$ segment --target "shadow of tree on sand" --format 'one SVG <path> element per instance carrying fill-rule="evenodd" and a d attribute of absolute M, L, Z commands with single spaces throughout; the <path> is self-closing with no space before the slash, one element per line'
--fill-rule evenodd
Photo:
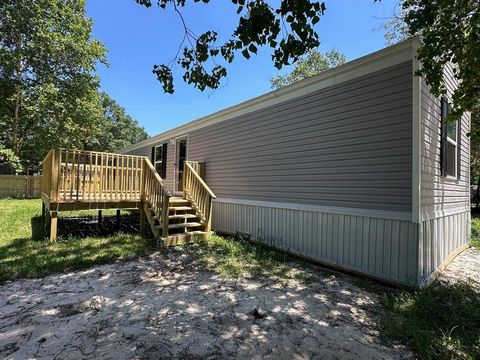
<path fill-rule="evenodd" d="M 399 340 L 411 346 L 424 359 L 452 359 L 456 358 L 469 359 L 480 359 L 480 284 L 469 282 L 461 282 L 451 283 L 444 281 L 437 281 L 427 289 L 409 292 L 405 291 L 396 291 L 384 296 L 383 303 L 387 309 L 380 317 L 380 324 L 383 334 L 389 338 Z"/>

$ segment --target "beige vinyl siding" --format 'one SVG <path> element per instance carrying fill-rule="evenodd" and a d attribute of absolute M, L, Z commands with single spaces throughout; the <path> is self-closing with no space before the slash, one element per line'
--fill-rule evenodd
<path fill-rule="evenodd" d="M 428 86 L 422 79 L 421 106 L 421 173 L 421 209 L 424 214 L 427 213 L 434 217 L 433 213 L 440 211 L 447 211 L 464 210 L 469 208 L 469 167 L 470 141 L 467 135 L 470 128 L 470 116 L 466 113 L 460 121 L 461 131 L 460 149 L 461 157 L 460 165 L 461 169 L 461 175 L 459 179 L 452 179 L 441 176 L 441 105 L 440 100 L 431 94 Z M 450 99 L 455 87 L 455 81 L 451 68 L 448 68 L 445 75 L 447 80 L 447 87 L 448 95 Z"/>
<path fill-rule="evenodd" d="M 173 176 L 174 171 L 175 153 L 175 146 L 168 142 L 167 147 L 167 160 L 166 173 L 166 177 L 163 181 L 167 189 L 173 190 L 174 184 L 173 179 L 174 181 L 174 174 Z M 148 157 L 151 161 L 151 150 L 153 146 L 147 145 L 149 146 L 142 147 L 128 152 L 133 155 L 144 156 Z M 161 144 L 156 144 L 157 146 Z M 166 142 L 161 142 L 164 143 Z"/>
<path fill-rule="evenodd" d="M 263 109 L 190 132 L 188 159 L 206 162 L 206 181 L 218 197 L 372 209 L 407 212 L 411 212 L 412 124 L 412 65 L 410 61 L 379 71 L 287 101 L 279 105 Z"/>

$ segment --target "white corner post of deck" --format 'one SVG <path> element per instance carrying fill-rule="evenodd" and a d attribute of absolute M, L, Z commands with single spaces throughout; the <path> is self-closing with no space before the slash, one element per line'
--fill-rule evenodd
<path fill-rule="evenodd" d="M 412 92 L 413 96 L 412 103 L 412 182 L 412 222 L 418 224 L 421 222 L 421 143 L 422 139 L 421 132 L 421 77 L 415 74 L 421 67 L 420 61 L 417 58 L 417 54 L 420 43 L 420 39 L 417 38 L 413 43 L 412 47 L 413 83 Z"/>

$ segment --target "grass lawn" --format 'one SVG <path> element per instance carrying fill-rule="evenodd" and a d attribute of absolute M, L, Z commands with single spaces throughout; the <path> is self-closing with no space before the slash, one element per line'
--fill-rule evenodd
<path fill-rule="evenodd" d="M 472 218 L 471 231 L 472 229 L 471 238 L 471 242 L 472 246 L 473 246 L 480 249 L 480 218 Z"/>
<path fill-rule="evenodd" d="M 78 221 L 69 224 L 70 235 L 65 235 L 66 219 L 61 222 L 64 217 L 92 216 L 90 222 L 95 223 L 96 211 L 83 211 L 59 213 L 59 240 L 55 242 L 48 241 L 44 232 L 40 200 L 26 200 L 0 199 L 0 282 L 28 277 L 40 277 L 57 272 L 82 269 L 98 264 L 130 259 L 158 249 L 155 239 L 144 239 L 138 235 L 138 229 L 132 228 L 130 232 L 119 233 L 111 232 L 107 234 L 91 236 L 81 236 L 91 230 L 88 226 L 86 232 Z M 230 277 L 253 276 L 284 276 L 287 267 L 285 263 L 289 256 L 261 245 L 255 245 L 245 241 L 232 241 L 219 236 L 212 236 L 205 242 L 195 246 L 194 250 L 205 263 L 213 270 Z M 108 215 L 114 218 L 115 210 L 104 211 L 104 222 L 108 222 Z"/>
<path fill-rule="evenodd" d="M 479 285 L 474 286 L 467 282 L 450 285 L 437 281 L 425 290 L 411 291 L 393 291 L 383 296 L 382 302 L 386 310 L 380 316 L 380 326 L 385 336 L 391 339 L 399 340 L 409 345 L 424 359 L 480 359 L 480 298 Z M 472 234 L 471 245 L 480 249 L 480 218 L 472 219 Z"/>
<path fill-rule="evenodd" d="M 143 239 L 137 234 L 126 234 L 120 233 L 113 236 L 100 236 L 81 238 L 70 238 L 55 242 L 51 242 L 45 239 L 41 214 L 41 200 L 20 200 L 0 199 L 0 282 L 19 278 L 44 276 L 56 272 L 86 268 L 92 265 L 128 259 L 145 253 L 153 248 L 155 241 Z M 68 213 L 69 216 L 84 216 L 88 213 L 94 216 L 96 212 L 80 212 Z M 105 211 L 106 219 L 110 213 Z M 61 212 L 60 217 L 66 216 Z M 111 216 L 115 212 L 110 211 Z"/>

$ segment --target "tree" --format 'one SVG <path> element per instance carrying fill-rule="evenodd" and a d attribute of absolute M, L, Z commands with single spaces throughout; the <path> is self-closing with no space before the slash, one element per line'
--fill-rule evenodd
<path fill-rule="evenodd" d="M 92 21 L 85 17 L 85 0 L 3 0 L 0 4 L 0 143 L 12 150 L 14 155 L 21 158 L 24 165 L 36 167 L 50 148 L 65 146 L 83 148 L 89 137 L 99 131 L 98 122 L 102 112 L 98 96 L 98 77 L 94 74 L 97 62 L 106 62 L 105 49 L 101 43 L 91 38 Z"/>
<path fill-rule="evenodd" d="M 144 129 L 137 124 L 139 123 L 126 113 L 124 109 L 114 100 L 109 97 L 107 93 L 101 92 L 100 96 L 103 113 L 100 122 L 101 130 L 96 137 L 92 138 L 87 146 L 88 149 L 92 150 L 108 152 L 115 152 L 147 138 L 148 136 Z"/>
<path fill-rule="evenodd" d="M 14 154 L 12 150 L 7 149 L 0 144 L 0 174 L 15 174 L 23 171 L 23 167 L 20 159 Z"/>
<path fill-rule="evenodd" d="M 480 0 L 464 0 L 460 1 L 444 0 L 404 0 L 402 7 L 407 10 L 405 18 L 410 34 L 421 34 L 423 40 L 418 52 L 418 58 L 422 63 L 422 67 L 418 74 L 424 76 L 434 95 L 439 96 L 446 94 L 446 85 L 443 75 L 445 67 L 452 62 L 454 66 L 454 75 L 460 83 L 453 93 L 453 107 L 452 116 L 457 119 L 465 112 L 478 112 L 480 108 Z"/>
<path fill-rule="evenodd" d="M 384 37 L 386 45 L 390 46 L 407 39 L 411 37 L 410 30 L 405 20 L 408 10 L 403 7 L 399 2 L 395 8 L 393 16 L 386 22 L 381 26 L 385 32 Z"/>
<path fill-rule="evenodd" d="M 202 90 L 208 88 L 215 89 L 219 87 L 221 79 L 227 75 L 227 69 L 218 62 L 231 63 L 239 51 L 248 60 L 252 54 L 256 54 L 259 46 L 268 46 L 273 50 L 272 59 L 275 65 L 279 69 L 298 60 L 309 51 L 319 46 L 318 36 L 313 27 L 319 21 L 325 10 L 325 3 L 321 2 L 305 0 L 281 0 L 276 9 L 268 4 L 266 0 L 231 0 L 235 7 L 239 18 L 238 25 L 226 42 L 218 46 L 216 42 L 218 38 L 217 32 L 209 30 L 198 36 L 188 27 L 180 11 L 189 2 L 185 0 L 156 0 L 157 5 L 163 9 L 172 8 L 178 15 L 183 26 L 184 36 L 177 53 L 169 64 L 154 65 L 153 71 L 162 85 L 165 92 L 174 93 L 173 77 L 171 67 L 176 62 L 184 69 L 183 80 Z M 138 3 L 147 7 L 152 7 L 152 0 L 134 0 Z M 195 3 L 201 2 L 209 4 L 210 0 L 194 0 Z M 208 68 L 209 61 L 213 64 Z"/>
<path fill-rule="evenodd" d="M 313 28 L 327 8 L 324 2 L 304 0 L 280 0 L 275 8 L 264 0 L 231 0 L 237 11 L 239 21 L 235 30 L 223 44 L 216 45 L 218 34 L 214 31 L 207 31 L 197 36 L 187 25 L 180 11 L 188 3 L 209 3 L 211 0 L 156 0 L 157 5 L 162 9 L 173 8 L 181 20 L 184 33 L 178 52 L 168 64 L 154 65 L 153 71 L 163 86 L 164 92 L 174 93 L 172 66 L 176 61 L 184 71 L 183 80 L 202 90 L 207 88 L 216 89 L 227 74 L 227 70 L 219 61 L 231 63 L 239 51 L 247 60 L 261 46 L 268 46 L 273 50 L 272 59 L 278 69 L 297 61 L 310 51 L 319 46 L 319 36 Z M 461 83 L 453 96 L 454 116 L 459 116 L 462 112 L 478 110 L 480 104 L 478 80 L 480 74 L 478 56 L 480 39 L 479 0 L 402 0 L 402 10 L 406 13 L 405 20 L 409 36 L 422 33 L 423 43 L 419 50 L 419 58 L 424 63 L 420 73 L 431 87 L 434 94 L 439 96 L 445 93 L 445 86 L 442 69 L 451 60 L 456 66 L 456 76 Z M 138 3 L 147 7 L 152 6 L 152 0 L 134 0 Z M 401 26 L 403 36 L 407 35 L 403 23 L 399 18 L 393 26 Z M 208 70 L 209 61 L 214 63 Z M 392 43 L 398 39 L 392 38 Z"/>
<path fill-rule="evenodd" d="M 295 65 L 293 69 L 289 74 L 283 75 L 278 75 L 270 79 L 270 84 L 272 89 L 278 89 L 282 87 L 301 80 L 318 74 L 324 71 L 342 64 L 347 60 L 343 54 L 334 49 L 324 55 L 316 49 L 313 49 L 305 56 L 300 59 Z"/>

